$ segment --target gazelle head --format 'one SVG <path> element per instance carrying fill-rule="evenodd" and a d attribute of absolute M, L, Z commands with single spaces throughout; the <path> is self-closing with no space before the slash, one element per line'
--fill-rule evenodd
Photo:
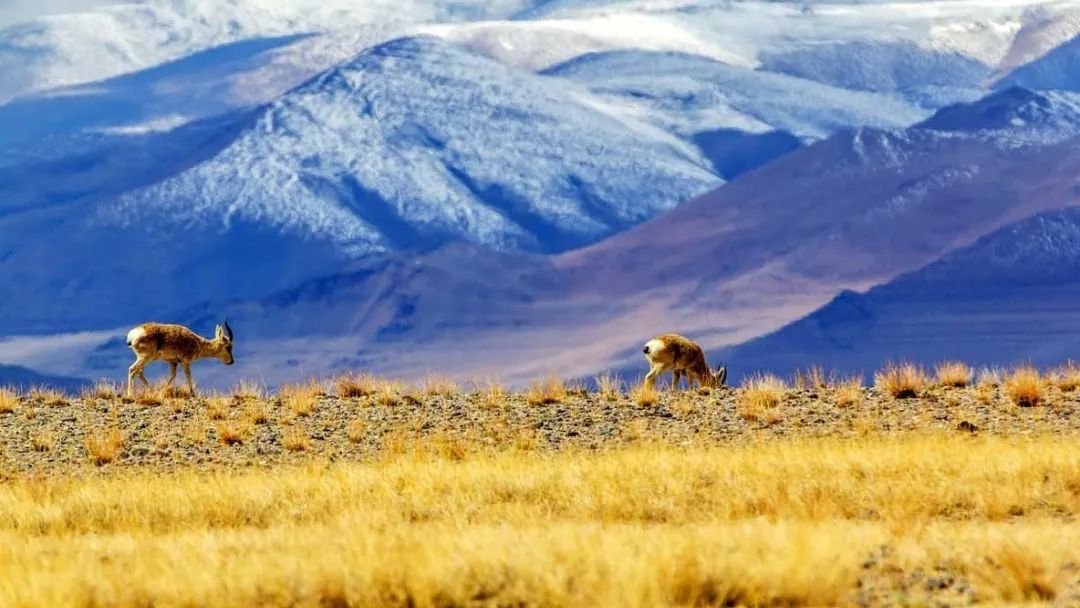
<path fill-rule="evenodd" d="M 222 325 L 217 325 L 215 331 L 215 337 L 213 341 L 214 351 L 214 355 L 218 358 L 226 365 L 232 365 L 234 362 L 232 351 L 233 347 L 233 332 L 226 317 Z"/>
<path fill-rule="evenodd" d="M 715 388 L 724 386 L 727 376 L 726 365 L 720 364 L 715 373 L 711 372 L 707 367 L 703 365 L 701 370 L 697 370 L 697 376 L 699 381 L 702 386 L 710 388 Z"/>

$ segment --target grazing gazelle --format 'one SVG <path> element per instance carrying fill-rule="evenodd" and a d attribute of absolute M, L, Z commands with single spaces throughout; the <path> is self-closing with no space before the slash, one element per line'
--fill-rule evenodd
<path fill-rule="evenodd" d="M 676 390 L 682 376 L 686 376 L 688 387 L 695 380 L 700 386 L 712 388 L 724 385 L 727 375 L 726 368 L 722 363 L 715 373 L 711 372 L 709 365 L 700 346 L 686 337 L 676 334 L 665 334 L 656 337 L 646 343 L 643 350 L 651 368 L 645 379 L 645 384 L 651 388 L 655 385 L 656 380 L 661 374 L 671 371 L 673 375 L 672 390 Z"/>
<path fill-rule="evenodd" d="M 134 380 L 136 375 L 148 389 L 150 385 L 143 372 L 146 365 L 152 361 L 163 360 L 170 365 L 170 373 L 165 387 L 171 387 L 176 375 L 178 363 L 183 367 L 191 395 L 196 395 L 190 368 L 192 361 L 207 358 L 217 358 L 227 365 L 232 365 L 234 361 L 232 353 L 233 341 L 233 332 L 226 319 L 223 324 L 216 327 L 214 340 L 205 339 L 184 326 L 171 324 L 147 323 L 137 326 L 127 334 L 127 343 L 135 353 L 137 358 L 134 364 L 129 368 L 127 392 L 130 397 L 134 395 Z"/>

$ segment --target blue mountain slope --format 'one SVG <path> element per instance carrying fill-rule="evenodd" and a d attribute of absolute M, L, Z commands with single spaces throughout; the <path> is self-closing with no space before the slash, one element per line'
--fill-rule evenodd
<path fill-rule="evenodd" d="M 1031 89 L 1080 91 L 1080 35 L 1051 51 L 1044 56 L 1015 70 L 996 84 L 997 89 L 1015 86 L 1025 87 Z"/>

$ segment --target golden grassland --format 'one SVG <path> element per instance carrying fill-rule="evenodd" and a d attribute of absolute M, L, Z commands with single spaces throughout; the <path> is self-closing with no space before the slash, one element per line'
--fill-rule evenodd
<path fill-rule="evenodd" d="M 751 376 L 739 388 L 674 392 L 624 385 L 612 375 L 597 377 L 594 392 L 549 375 L 517 393 L 489 380 L 470 388 L 433 376 L 416 385 L 360 374 L 284 387 L 275 394 L 248 383 L 228 394 L 194 398 L 163 389 L 126 401 L 112 384 L 99 383 L 76 398 L 54 390 L 0 391 L 0 606 L 383 606 L 946 605 L 1035 603 L 1080 604 L 1080 372 L 1072 363 L 1044 375 L 1034 368 L 974 371 L 960 362 L 937 365 L 933 376 L 906 362 L 881 370 L 869 389 L 856 379 L 809 367 L 789 381 L 772 375 Z"/>
<path fill-rule="evenodd" d="M 647 443 L 605 452 L 497 452 L 456 460 L 421 451 L 368 463 L 205 472 L 127 473 L 104 477 L 27 480 L 0 486 L 0 604 L 7 606 L 126 605 L 399 605 L 406 606 L 521 605 L 810 605 L 915 602 L 948 591 L 959 601 L 1068 600 L 1075 591 L 1080 547 L 1080 443 L 1055 437 L 964 437 L 935 435 L 753 442 L 745 445 L 677 447 Z"/>

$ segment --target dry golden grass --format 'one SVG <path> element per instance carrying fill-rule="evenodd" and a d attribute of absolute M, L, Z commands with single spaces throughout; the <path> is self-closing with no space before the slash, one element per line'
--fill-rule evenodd
<path fill-rule="evenodd" d="M 549 375 L 542 379 L 532 381 L 529 385 L 526 395 L 526 401 L 531 405 L 539 405 L 560 403 L 567 398 L 567 388 L 562 378 L 554 375 Z"/>
<path fill-rule="evenodd" d="M 365 420 L 357 419 L 350 422 L 346 430 L 346 433 L 349 440 L 354 443 L 361 443 L 368 435 L 369 424 Z"/>
<path fill-rule="evenodd" d="M 50 429 L 44 429 L 30 434 L 30 441 L 32 449 L 37 452 L 49 452 L 53 450 L 56 444 L 57 438 L 55 432 Z"/>
<path fill-rule="evenodd" d="M 207 399 L 206 411 L 207 417 L 211 420 L 222 420 L 228 417 L 231 403 L 230 398 L 221 396 L 212 396 Z"/>
<path fill-rule="evenodd" d="M 371 396 L 378 392 L 383 385 L 384 381 L 376 377 L 369 374 L 355 374 L 351 373 L 339 376 L 334 380 L 336 387 L 338 396 L 342 398 L 358 398 Z"/>
<path fill-rule="evenodd" d="M 813 366 L 808 368 L 797 370 L 794 376 L 794 386 L 799 389 L 805 390 L 820 389 L 827 388 L 830 384 L 830 380 L 821 366 Z"/>
<path fill-rule="evenodd" d="M 245 421 L 235 420 L 230 421 L 219 421 L 214 426 L 218 439 L 223 445 L 232 445 L 242 443 L 250 434 L 252 430 L 251 423 Z"/>
<path fill-rule="evenodd" d="M 121 453 L 124 443 L 124 436 L 118 428 L 109 428 L 91 431 L 85 438 L 85 444 L 91 462 L 99 466 L 114 461 Z"/>
<path fill-rule="evenodd" d="M 234 401 L 241 402 L 256 400 L 265 400 L 267 397 L 267 391 L 265 386 L 250 380 L 243 380 L 231 390 L 231 396 Z"/>
<path fill-rule="evenodd" d="M 922 367 L 911 363 L 904 362 L 896 364 L 888 364 L 881 370 L 875 373 L 875 386 L 893 397 L 898 399 L 913 398 L 919 395 L 925 388 L 928 382 L 926 374 Z"/>
<path fill-rule="evenodd" d="M 629 394 L 630 399 L 639 406 L 646 407 L 651 407 L 655 405 L 659 402 L 660 395 L 654 386 L 650 386 L 643 381 L 634 385 Z"/>
<path fill-rule="evenodd" d="M 486 409 L 497 409 L 505 407 L 509 394 L 505 388 L 498 380 L 490 379 L 477 385 L 478 391 L 479 403 Z"/>
<path fill-rule="evenodd" d="M 267 606 L 302 605 L 582 605 L 607 606 L 725 605 L 852 606 L 875 572 L 866 562 L 887 546 L 880 602 L 931 605 L 923 585 L 900 587 L 908 574 L 943 569 L 971 584 L 971 600 L 995 605 L 1057 598 L 1065 603 L 1070 564 L 1080 561 L 1080 444 L 1071 439 L 932 436 L 749 443 L 722 447 L 672 448 L 645 441 L 623 450 L 553 454 L 461 452 L 460 438 L 447 436 L 443 450 L 408 451 L 380 462 L 228 471 L 187 471 L 14 481 L 0 487 L 0 606 L 144 605 Z M 304 508 L 285 508 L 300 497 Z"/>
<path fill-rule="evenodd" d="M 1065 364 L 1053 370 L 1047 379 L 1064 392 L 1071 392 L 1080 388 L 1080 365 L 1071 360 Z"/>
<path fill-rule="evenodd" d="M 84 388 L 81 393 L 82 399 L 95 399 L 110 400 L 119 399 L 123 393 L 123 389 L 117 384 L 109 381 L 99 380 L 94 385 Z"/>
<path fill-rule="evenodd" d="M 834 401 L 838 408 L 846 408 L 854 406 L 862 403 L 865 396 L 864 390 L 860 379 L 855 378 L 843 381 L 834 391 Z"/>
<path fill-rule="evenodd" d="M 293 426 L 286 429 L 283 434 L 282 440 L 282 444 L 287 450 L 295 452 L 310 450 L 310 438 L 306 431 L 301 427 L 297 426 Z"/>
<path fill-rule="evenodd" d="M 317 395 L 306 392 L 300 392 L 287 395 L 284 397 L 286 406 L 293 415 L 299 417 L 305 417 L 310 415 L 315 409 L 317 402 Z"/>
<path fill-rule="evenodd" d="M 787 389 L 786 385 L 782 379 L 772 374 L 757 374 L 747 378 L 743 383 L 737 396 L 736 406 L 740 416 L 747 420 L 760 421 L 771 424 L 779 421 L 779 415 L 774 409 L 780 404 Z"/>
<path fill-rule="evenodd" d="M 1005 378 L 1004 385 L 1005 393 L 1014 404 L 1020 407 L 1029 407 L 1038 405 L 1046 401 L 1046 393 L 1043 380 L 1038 370 L 1031 366 L 1023 366 L 1016 369 Z"/>
<path fill-rule="evenodd" d="M 31 399 L 40 403 L 46 406 L 51 406 L 55 407 L 68 405 L 70 403 L 67 395 L 58 389 L 46 387 L 35 387 L 30 390 L 29 395 Z"/>
<path fill-rule="evenodd" d="M 976 387 L 996 387 L 1001 386 L 1004 375 L 1004 373 L 1000 368 L 992 367 L 981 367 L 976 375 Z"/>
<path fill-rule="evenodd" d="M 936 366 L 935 373 L 937 381 L 941 386 L 958 388 L 968 386 L 971 382 L 973 377 L 973 373 L 971 369 L 967 364 L 957 361 L 946 361 L 940 363 Z"/>
<path fill-rule="evenodd" d="M 616 375 L 609 372 L 604 373 L 595 377 L 594 381 L 597 388 L 598 395 L 605 400 L 612 401 L 618 400 L 622 397 L 624 388 L 622 380 Z"/>
<path fill-rule="evenodd" d="M 0 387 L 0 414 L 10 413 L 16 410 L 19 403 L 18 393 L 13 389 L 5 387 Z"/>
<path fill-rule="evenodd" d="M 244 409 L 244 419 L 253 425 L 264 424 L 268 422 L 270 417 L 270 413 L 266 403 L 260 402 L 252 402 Z"/>
<path fill-rule="evenodd" d="M 460 386 L 452 380 L 445 377 L 434 375 L 429 375 L 425 379 L 419 386 L 419 393 L 424 396 L 433 397 L 437 396 L 450 397 L 459 394 L 461 390 Z"/>

